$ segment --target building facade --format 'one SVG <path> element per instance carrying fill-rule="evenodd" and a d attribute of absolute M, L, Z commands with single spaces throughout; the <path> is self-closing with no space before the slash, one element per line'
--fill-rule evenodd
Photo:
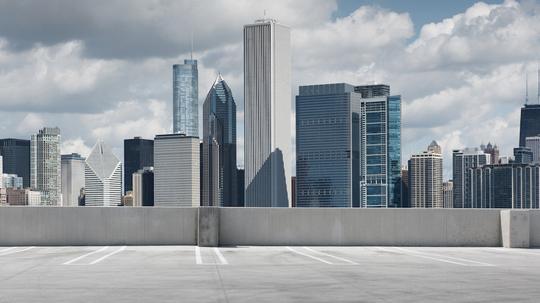
<path fill-rule="evenodd" d="M 133 198 L 133 206 L 154 206 L 154 171 L 153 167 L 145 167 L 139 170 L 132 175 L 133 183 L 133 192 L 132 190 Z"/>
<path fill-rule="evenodd" d="M 201 164 L 202 168 L 201 180 L 202 186 L 202 195 L 201 206 L 241 206 L 237 197 L 237 183 L 236 144 L 236 105 L 229 87 L 219 74 L 205 100 L 203 106 L 203 143 L 202 160 Z"/>
<path fill-rule="evenodd" d="M 540 134 L 540 104 L 525 104 L 521 109 L 520 125 L 519 142 L 519 146 L 522 147 L 526 146 L 526 138 L 536 136 Z"/>
<path fill-rule="evenodd" d="M 406 208 L 411 207 L 410 201 L 409 182 L 409 174 L 408 167 L 404 166 L 406 167 L 402 167 L 401 172 L 401 207 Z"/>
<path fill-rule="evenodd" d="M 119 159 L 115 156 L 109 146 L 99 140 L 94 146 L 85 162 L 85 184 L 84 188 L 85 196 L 85 206 L 117 206 L 121 204 L 122 192 L 122 164 Z"/>
<path fill-rule="evenodd" d="M 489 141 L 488 144 L 484 146 L 485 145 L 481 145 L 480 148 L 484 153 L 489 154 L 490 154 L 491 164 L 495 164 L 499 163 L 499 150 L 497 145 L 492 145 Z"/>
<path fill-rule="evenodd" d="M 173 65 L 173 133 L 181 133 L 187 136 L 199 136 L 198 126 L 198 75 L 197 60 L 190 59 L 188 60 L 184 60 L 184 64 L 177 64 Z"/>
<path fill-rule="evenodd" d="M 453 208 L 454 204 L 453 203 L 453 182 L 452 180 L 448 180 L 450 181 L 443 182 L 443 207 L 446 208 Z"/>
<path fill-rule="evenodd" d="M 9 174 L 15 174 L 23 179 L 23 187 L 27 188 L 30 187 L 30 140 L 25 140 L 9 138 L 7 139 L 0 139 L 0 154 L 3 158 L 3 172 Z"/>
<path fill-rule="evenodd" d="M 186 136 L 182 134 L 165 134 L 156 136 L 154 142 L 154 206 L 183 207 L 196 207 L 200 206 L 200 145 L 198 137 Z"/>
<path fill-rule="evenodd" d="M 534 155 L 531 149 L 523 146 L 524 147 L 518 147 L 513 149 L 514 159 L 514 163 L 528 164 L 533 162 L 534 156 Z"/>
<path fill-rule="evenodd" d="M 540 137 L 538 134 L 537 136 L 527 137 L 526 136 L 526 141 L 525 146 L 531 150 L 533 157 L 533 163 L 540 163 Z"/>
<path fill-rule="evenodd" d="M 291 153 L 291 60 L 290 29 L 274 20 L 259 20 L 255 24 L 245 25 L 243 33 L 244 49 L 244 93 L 245 109 L 244 126 L 245 140 L 244 147 L 245 191 L 245 205 L 249 207 L 290 207 L 290 199 Z"/>
<path fill-rule="evenodd" d="M 15 174 L 3 174 L 2 177 L 3 187 L 6 188 L 23 188 L 23 179 Z"/>
<path fill-rule="evenodd" d="M 135 137 L 132 139 L 124 139 L 124 193 L 132 190 L 132 174 L 145 167 L 151 167 L 154 165 L 153 160 L 153 153 L 154 144 L 153 140 L 145 139 L 140 138 L 142 137 Z"/>
<path fill-rule="evenodd" d="M 32 189 L 41 192 L 41 203 L 44 205 L 53 205 L 60 206 L 62 203 L 61 171 L 60 134 L 60 129 L 56 127 L 54 128 L 45 127 L 36 134 L 31 136 L 30 153 L 30 176 L 31 180 L 30 185 Z"/>
<path fill-rule="evenodd" d="M 484 165 L 491 163 L 490 155 L 476 148 L 466 148 L 462 150 L 453 150 L 453 198 L 454 208 L 471 208 L 472 206 L 470 180 L 471 175 L 468 173 L 469 169 L 481 167 Z"/>
<path fill-rule="evenodd" d="M 441 208 L 444 206 L 443 195 L 443 160 L 440 147 L 434 140 L 428 148 L 428 150 L 421 153 L 413 155 L 408 162 L 409 174 L 409 186 L 411 207 L 434 208 Z"/>
<path fill-rule="evenodd" d="M 78 206 L 79 197 L 81 189 L 85 187 L 85 158 L 76 153 L 61 155 L 62 196 L 62 206 Z"/>

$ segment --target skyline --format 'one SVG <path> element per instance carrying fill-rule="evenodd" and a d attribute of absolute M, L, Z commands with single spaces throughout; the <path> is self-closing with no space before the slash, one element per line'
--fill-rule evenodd
<path fill-rule="evenodd" d="M 534 37 L 539 35 L 540 24 L 538 3 L 506 1 L 502 6 L 478 4 L 463 8 L 467 13 L 433 25 L 414 24 L 410 16 L 374 6 L 361 6 L 344 17 L 331 17 L 342 9 L 333 2 L 326 1 L 311 14 L 299 14 L 307 3 L 299 2 L 292 8 L 278 4 L 268 4 L 267 15 L 291 27 L 293 62 L 292 95 L 297 94 L 299 85 L 342 82 L 367 84 L 371 82 L 386 83 L 403 96 L 403 142 L 402 165 L 413 154 L 421 150 L 434 139 L 443 147 L 446 180 L 450 173 L 452 149 L 477 146 L 490 141 L 499 145 L 502 155 L 510 155 L 518 132 L 520 106 L 524 103 L 525 65 L 529 72 L 529 103 L 535 100 L 536 54 L 540 48 Z M 95 50 L 101 44 L 86 37 L 93 24 L 85 24 L 87 32 L 75 27 L 67 33 L 47 26 L 53 13 L 48 11 L 36 21 L 44 24 L 41 30 L 55 32 L 58 37 L 50 40 L 45 31 L 39 39 L 26 32 L 15 34 L 4 26 L 0 31 L 0 64 L 5 68 L 0 74 L 0 110 L 6 119 L 0 126 L 0 136 L 27 139 L 42 126 L 59 126 L 62 130 L 62 153 L 80 152 L 85 157 L 95 141 L 101 138 L 113 146 L 116 156 L 122 156 L 123 139 L 138 136 L 148 138 L 171 131 L 171 108 L 170 67 L 188 58 L 191 45 L 189 33 L 177 33 L 175 48 L 152 50 L 147 48 L 145 54 L 116 49 L 124 46 L 116 40 L 107 52 Z M 241 25 L 250 23 L 262 15 L 261 9 L 248 6 L 232 14 L 218 17 L 206 26 L 220 28 L 212 38 L 208 27 L 198 26 L 194 36 L 194 57 L 199 63 L 199 90 L 207 92 L 219 70 L 227 80 L 238 103 L 238 163 L 243 164 L 243 94 L 241 42 Z M 157 7 L 156 17 L 144 15 L 145 9 L 134 4 L 134 13 L 117 22 L 139 20 L 135 29 L 147 29 L 150 18 L 163 17 L 166 9 Z M 131 38 L 144 35 L 151 41 L 163 29 L 153 28 L 154 32 L 124 33 L 129 45 L 134 46 Z M 15 12 L 8 2 L 0 11 Z M 199 94 L 199 112 L 201 112 L 204 94 Z M 366 39 L 354 39 L 360 29 Z M 111 34 L 103 32 L 103 39 L 121 31 L 112 30 Z M 501 46 L 495 52 L 488 47 L 496 43 Z M 95 10 L 83 11 L 74 14 L 94 14 Z M 105 26 L 111 26 L 107 16 L 103 16 Z M 223 2 L 209 9 L 220 9 Z M 504 32 L 514 39 L 505 40 Z M 315 35 L 321 39 L 311 39 Z"/>

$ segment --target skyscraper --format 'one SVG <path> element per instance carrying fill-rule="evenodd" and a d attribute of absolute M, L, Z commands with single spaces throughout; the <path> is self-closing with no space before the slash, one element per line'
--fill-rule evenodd
<path fill-rule="evenodd" d="M 7 138 L 9 139 L 0 139 L 0 153 L 3 157 L 4 173 L 11 174 L 15 174 L 23 179 L 23 184 L 25 188 L 30 187 L 30 140 Z"/>
<path fill-rule="evenodd" d="M 229 87 L 219 74 L 204 101 L 203 110 L 203 159 L 201 164 L 202 168 L 202 198 L 201 205 L 206 206 L 241 206 L 237 197 L 237 181 L 236 150 L 236 105 Z"/>
<path fill-rule="evenodd" d="M 197 60 L 190 59 L 188 60 L 184 60 L 184 64 L 177 64 L 173 65 L 173 132 L 185 134 L 187 136 L 199 136 L 198 125 L 198 77 Z"/>
<path fill-rule="evenodd" d="M 525 146 L 531 150 L 533 157 L 533 163 L 537 163 L 540 164 L 540 135 L 535 135 L 537 136 L 528 137 L 526 138 L 526 142 Z"/>
<path fill-rule="evenodd" d="M 444 206 L 443 199 L 443 182 L 442 178 L 443 174 L 443 160 L 440 147 L 434 140 L 429 146 L 427 150 L 419 154 L 412 155 L 412 156 L 408 163 L 409 171 L 409 181 L 410 199 L 411 207 L 417 207 L 430 208 L 434 207 L 441 208 Z"/>
<path fill-rule="evenodd" d="M 144 167 L 151 167 L 154 165 L 153 156 L 153 150 L 154 144 L 153 140 L 145 139 L 140 138 L 142 137 L 135 137 L 132 139 L 124 139 L 124 192 L 131 191 L 132 189 L 132 174 L 136 172 Z"/>
<path fill-rule="evenodd" d="M 360 135 L 362 142 L 360 153 L 360 159 L 361 207 L 398 207 L 402 204 L 400 200 L 401 194 L 401 96 L 397 95 L 391 96 L 389 85 L 366 85 L 355 87 L 355 91 L 362 95 L 361 115 L 360 124 Z"/>
<path fill-rule="evenodd" d="M 71 153 L 73 154 L 61 155 L 61 167 L 62 199 L 62 206 L 78 206 L 78 202 L 81 189 L 85 187 L 85 159 L 76 153 Z"/>
<path fill-rule="evenodd" d="M 85 169 L 85 206 L 117 206 L 121 204 L 122 190 L 122 164 L 119 159 L 115 156 L 110 148 L 101 141 L 98 141 L 93 148 L 86 160 Z"/>
<path fill-rule="evenodd" d="M 186 136 L 182 134 L 165 134 L 156 136 L 154 142 L 154 206 L 161 206 L 186 207 L 196 207 L 200 206 L 200 145 L 198 137 Z"/>
<path fill-rule="evenodd" d="M 56 127 L 54 128 L 45 127 L 36 134 L 31 136 L 30 156 L 31 178 L 31 188 L 41 192 L 41 203 L 44 205 L 61 205 L 61 171 L 60 134 L 60 129 Z"/>
<path fill-rule="evenodd" d="M 513 149 L 514 158 L 514 162 L 517 163 L 525 164 L 529 164 L 533 162 L 534 156 L 533 151 L 529 148 L 524 146 L 522 147 L 518 147 Z"/>
<path fill-rule="evenodd" d="M 409 171 L 407 166 L 401 168 L 401 207 L 406 208 L 411 207 L 410 201 L 409 182 Z"/>
<path fill-rule="evenodd" d="M 520 125 L 519 146 L 524 147 L 526 143 L 526 137 L 532 137 L 540 134 L 540 104 L 525 104 L 521 109 Z"/>
<path fill-rule="evenodd" d="M 145 167 L 139 170 L 132 175 L 133 183 L 133 206 L 154 206 L 154 172 L 153 167 Z"/>
<path fill-rule="evenodd" d="M 485 153 L 490 154 L 491 162 L 492 164 L 496 164 L 499 163 L 499 150 L 497 145 L 492 145 L 489 141 L 487 145 L 487 146 L 482 145 L 480 146 L 481 150 Z"/>
<path fill-rule="evenodd" d="M 467 148 L 463 150 L 453 150 L 453 198 L 454 208 L 472 208 L 472 200 L 470 184 L 471 173 L 469 173 L 469 169 L 483 166 L 483 165 L 491 163 L 490 155 L 476 148 Z"/>
<path fill-rule="evenodd" d="M 354 92 L 354 86 L 342 83 L 320 85 L 300 86 L 299 94 L 296 98 L 296 188 L 297 192 L 296 207 L 360 207 L 360 155 L 361 143 L 360 134 L 361 94 Z"/>
<path fill-rule="evenodd" d="M 246 189 L 245 200 L 245 205 L 251 207 L 289 207 L 290 199 L 291 153 L 291 68 L 290 29 L 274 20 L 265 19 L 249 25 L 244 25 L 244 59 L 245 141 L 244 147 L 245 185 Z"/>
<path fill-rule="evenodd" d="M 453 182 L 452 180 L 448 180 L 450 181 L 443 182 L 443 207 L 446 208 L 453 208 L 454 204 L 453 203 Z"/>

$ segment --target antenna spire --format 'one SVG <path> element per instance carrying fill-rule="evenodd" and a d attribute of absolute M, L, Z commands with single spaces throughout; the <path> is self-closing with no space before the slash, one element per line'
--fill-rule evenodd
<path fill-rule="evenodd" d="M 191 31 L 191 48 L 190 57 L 192 61 L 193 59 L 193 28 Z"/>
<path fill-rule="evenodd" d="M 526 91 L 525 98 L 525 104 L 528 104 L 528 74 L 526 70 L 525 72 L 526 76 L 525 83 L 525 93 Z"/>

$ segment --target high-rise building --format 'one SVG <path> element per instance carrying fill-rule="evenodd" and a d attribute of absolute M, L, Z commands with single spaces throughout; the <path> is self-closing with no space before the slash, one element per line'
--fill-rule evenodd
<path fill-rule="evenodd" d="M 540 196 L 540 165 L 536 164 L 511 163 L 509 164 L 503 164 L 485 165 L 481 167 L 468 169 L 471 176 L 469 180 L 469 186 L 471 189 L 472 207 L 479 208 L 516 208 L 520 209 L 539 208 Z"/>
<path fill-rule="evenodd" d="M 2 177 L 3 187 L 6 188 L 23 188 L 23 179 L 15 174 L 3 174 Z"/>
<path fill-rule="evenodd" d="M 0 139 L 0 154 L 3 158 L 3 172 L 9 174 L 15 174 L 23 179 L 23 186 L 26 188 L 30 187 L 30 140 L 25 140 L 9 138 L 7 139 Z"/>
<path fill-rule="evenodd" d="M 236 105 L 229 87 L 219 74 L 204 101 L 203 110 L 203 133 L 202 176 L 202 195 L 201 206 L 240 206 L 237 196 L 237 187 L 236 144 Z"/>
<path fill-rule="evenodd" d="M 540 134 L 540 104 L 525 104 L 521 109 L 520 125 L 519 146 L 523 148 L 526 144 L 526 137 L 532 137 Z"/>
<path fill-rule="evenodd" d="M 490 154 L 491 162 L 492 164 L 496 164 L 499 163 L 499 150 L 497 145 L 492 145 L 489 141 L 487 145 L 488 146 L 481 145 L 480 148 L 484 153 L 489 154 Z"/>
<path fill-rule="evenodd" d="M 531 149 L 523 146 L 524 147 L 518 147 L 513 149 L 514 158 L 514 162 L 516 163 L 527 164 L 532 163 L 534 158 L 534 155 Z"/>
<path fill-rule="evenodd" d="M 291 147 L 291 60 L 290 29 L 274 20 L 265 19 L 249 25 L 244 25 L 244 97 L 245 105 L 244 130 L 245 134 L 244 153 L 245 181 L 245 206 L 252 207 L 290 207 Z"/>
<path fill-rule="evenodd" d="M 132 189 L 132 174 L 145 167 L 151 167 L 154 165 L 153 160 L 153 150 L 154 144 L 153 140 L 145 139 L 140 138 L 142 137 L 135 137 L 132 139 L 124 139 L 124 192 L 131 191 Z"/>
<path fill-rule="evenodd" d="M 469 169 L 483 166 L 491 163 L 490 153 L 489 155 L 476 148 L 467 148 L 463 150 L 453 150 L 453 198 L 454 208 L 472 208 L 472 201 L 470 183 L 470 176 Z"/>
<path fill-rule="evenodd" d="M 533 163 L 535 163 L 540 164 L 540 135 L 530 137 L 526 137 L 526 141 L 525 146 L 531 150 L 533 157 Z"/>
<path fill-rule="evenodd" d="M 362 142 L 360 152 L 360 179 L 361 207 L 400 207 L 401 201 L 401 96 L 397 95 L 391 96 L 389 85 L 367 85 L 355 87 L 355 91 L 361 93 L 362 97 L 360 124 L 360 137 Z"/>
<path fill-rule="evenodd" d="M 61 162 L 62 204 L 64 206 L 78 206 L 79 197 L 81 189 L 85 187 L 85 158 L 76 153 L 61 155 Z"/>
<path fill-rule="evenodd" d="M 187 136 L 199 137 L 198 124 L 198 77 L 197 60 L 190 59 L 188 60 L 184 60 L 184 64 L 177 64 L 173 65 L 173 133 L 181 133 Z"/>
<path fill-rule="evenodd" d="M 36 134 L 31 136 L 30 157 L 31 168 L 30 172 L 31 182 L 31 188 L 41 192 L 41 204 L 46 205 L 56 205 L 60 206 L 62 202 L 61 189 L 61 176 L 60 129 L 57 127 L 53 128 L 45 127 Z"/>
<path fill-rule="evenodd" d="M 186 136 L 182 134 L 165 134 L 156 136 L 154 142 L 154 206 L 200 207 L 200 143 L 198 137 Z"/>
<path fill-rule="evenodd" d="M 244 169 L 237 169 L 237 196 L 239 203 L 239 207 L 244 207 L 245 203 L 244 202 L 245 188 L 244 183 L 245 185 Z"/>
<path fill-rule="evenodd" d="M 6 188 L 7 198 L 7 204 L 12 205 L 22 205 L 37 206 L 41 205 L 41 193 L 38 191 L 33 191 L 28 188 L 23 189 L 21 188 Z"/>
<path fill-rule="evenodd" d="M 296 204 L 296 176 L 292 176 L 291 179 L 291 207 L 297 207 Z"/>
<path fill-rule="evenodd" d="M 110 147 L 106 145 L 101 141 L 98 141 L 90 152 L 85 164 L 85 206 L 117 206 L 121 204 L 122 190 L 122 164 L 118 158 L 114 155 Z"/>
<path fill-rule="evenodd" d="M 133 192 L 132 190 L 133 198 L 133 206 L 154 206 L 154 171 L 153 167 L 145 167 L 139 170 L 132 175 L 133 183 Z"/>
<path fill-rule="evenodd" d="M 450 181 L 443 182 L 443 207 L 446 208 L 453 208 L 454 204 L 453 203 L 453 184 L 452 180 L 448 180 Z"/>
<path fill-rule="evenodd" d="M 334 84 L 300 86 L 299 94 L 296 98 L 296 186 L 297 192 L 296 207 L 360 207 L 360 160 L 361 138 L 360 131 L 361 109 L 361 94 L 354 92 L 354 86 L 342 83 Z"/>
<path fill-rule="evenodd" d="M 401 207 L 406 208 L 411 207 L 410 201 L 409 182 L 409 174 L 408 167 L 406 166 L 401 168 Z"/>
<path fill-rule="evenodd" d="M 440 147 L 434 140 L 429 146 L 427 151 L 413 155 L 408 162 L 409 174 L 409 181 L 410 199 L 411 207 L 440 208 L 444 207 L 443 200 L 443 160 Z"/>

